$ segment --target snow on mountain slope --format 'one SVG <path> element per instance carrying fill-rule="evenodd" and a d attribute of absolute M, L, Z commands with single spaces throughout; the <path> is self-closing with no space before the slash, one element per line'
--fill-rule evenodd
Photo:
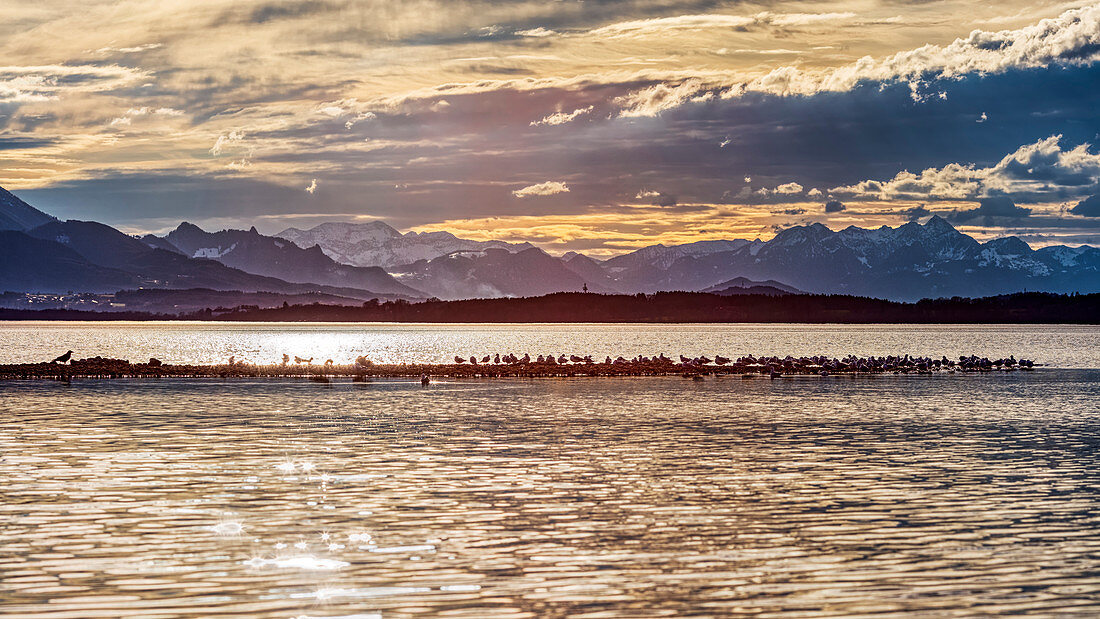
<path fill-rule="evenodd" d="M 429 260 L 458 251 L 476 251 L 491 248 L 500 248 L 515 252 L 534 247 L 528 243 L 513 244 L 501 241 L 477 241 L 459 238 L 448 232 L 402 233 L 381 221 L 360 224 L 332 222 L 322 224 L 308 230 L 290 228 L 276 235 L 304 248 L 319 245 L 323 252 L 337 262 L 357 266 L 380 266 L 388 268 L 411 264 L 421 260 Z"/>

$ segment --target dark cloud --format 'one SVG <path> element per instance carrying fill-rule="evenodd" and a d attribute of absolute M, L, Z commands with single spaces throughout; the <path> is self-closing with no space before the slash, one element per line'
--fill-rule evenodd
<path fill-rule="evenodd" d="M 1087 217 L 1100 217 L 1100 194 L 1097 194 L 1080 201 L 1077 205 L 1070 210 L 1071 213 Z"/>
<path fill-rule="evenodd" d="M 974 209 L 958 210 L 951 217 L 958 222 L 966 222 L 981 217 L 1021 218 L 1031 216 L 1031 210 L 1016 205 L 1013 200 L 1004 195 L 980 199 L 978 207 Z"/>
<path fill-rule="evenodd" d="M 0 151 L 9 150 L 16 150 L 38 148 L 54 145 L 58 140 L 45 138 L 9 137 L 0 137 Z"/>
<path fill-rule="evenodd" d="M 922 204 L 906 210 L 901 213 L 910 221 L 915 221 L 933 214 Z"/>
<path fill-rule="evenodd" d="M 839 201 L 835 200 L 830 200 L 824 204 L 824 213 L 833 213 L 842 211 L 846 208 L 844 204 Z"/>
<path fill-rule="evenodd" d="M 248 22 L 259 24 L 281 19 L 295 19 L 333 11 L 339 9 L 339 5 L 333 3 L 316 0 L 301 0 L 297 1 L 270 2 L 254 7 L 248 15 Z"/>

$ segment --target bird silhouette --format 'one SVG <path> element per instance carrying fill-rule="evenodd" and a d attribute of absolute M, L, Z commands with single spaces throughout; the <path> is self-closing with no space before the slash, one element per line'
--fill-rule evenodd
<path fill-rule="evenodd" d="M 60 363 L 64 364 L 69 362 L 72 356 L 73 352 L 74 351 L 70 350 L 65 353 L 54 359 L 51 363 Z"/>

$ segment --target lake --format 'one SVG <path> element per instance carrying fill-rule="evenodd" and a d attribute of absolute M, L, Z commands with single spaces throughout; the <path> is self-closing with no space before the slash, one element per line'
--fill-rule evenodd
<path fill-rule="evenodd" d="M 362 354 L 379 363 L 451 363 L 453 357 L 512 352 L 518 354 L 589 354 L 599 358 L 658 354 L 695 356 L 788 355 L 872 355 L 905 354 L 955 358 L 964 353 L 998 358 L 1016 354 L 1050 366 L 1073 368 L 1100 368 L 1100 327 L 1069 325 L 846 325 L 788 324 L 415 324 L 150 322 L 0 322 L 0 363 L 45 362 L 72 348 L 76 358 L 100 356 L 143 362 L 153 356 L 167 363 L 221 364 L 231 357 L 251 363 L 280 363 L 283 354 L 312 358 L 318 365 L 331 358 L 337 363 L 349 363 Z"/>
<path fill-rule="evenodd" d="M 466 380 L 429 384 L 397 380 L 322 385 L 298 380 L 91 380 L 0 383 L 0 616 L 49 619 L 96 617 L 574 617 L 751 615 L 777 617 L 1020 613 L 1096 615 L 1100 604 L 1100 329 L 1068 326 L 596 325 L 317 325 L 0 323 L 1 361 L 42 360 L 72 347 L 78 356 L 157 357 L 175 362 L 217 362 L 230 355 L 268 361 L 287 353 L 344 360 L 362 353 L 382 361 L 440 361 L 455 353 L 698 354 L 1017 354 L 1048 365 L 1033 372 L 915 376 L 682 379 L 678 377 Z"/>

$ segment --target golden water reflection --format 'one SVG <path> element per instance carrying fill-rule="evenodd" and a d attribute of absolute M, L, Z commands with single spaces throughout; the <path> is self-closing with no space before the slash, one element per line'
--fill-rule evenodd
<path fill-rule="evenodd" d="M 330 389 L 296 381 L 78 381 L 69 386 L 43 382 L 0 384 L 0 615 L 7 617 L 396 617 L 438 615 L 463 617 L 756 615 L 801 617 L 875 614 L 1100 613 L 1100 488 L 1100 371 L 1046 371 L 1002 375 L 755 380 L 610 379 L 460 381 L 423 388 L 416 382 L 335 383 Z"/>

